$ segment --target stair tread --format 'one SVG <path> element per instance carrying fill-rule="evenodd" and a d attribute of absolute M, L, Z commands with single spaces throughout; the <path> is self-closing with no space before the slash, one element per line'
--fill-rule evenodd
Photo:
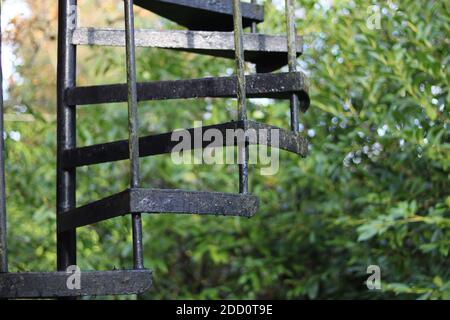
<path fill-rule="evenodd" d="M 202 134 L 207 130 L 212 129 L 219 130 L 224 136 L 227 130 L 245 129 L 246 128 L 255 130 L 256 135 L 249 140 L 249 145 L 265 145 L 294 153 L 306 157 L 308 150 L 308 138 L 288 130 L 265 124 L 252 121 L 246 120 L 244 121 L 236 121 L 196 128 L 186 129 L 192 140 L 196 136 L 195 132 Z M 62 159 L 63 166 L 67 169 L 71 168 L 116 161 L 124 160 L 129 158 L 129 154 L 128 139 L 118 141 L 71 149 L 64 151 Z M 151 135 L 140 138 L 139 143 L 139 152 L 141 157 L 145 157 L 170 153 L 179 141 L 173 141 L 172 138 L 173 131 L 161 134 Z M 199 147 L 194 141 L 190 141 L 190 146 L 194 149 L 198 147 L 204 148 L 211 147 L 222 147 L 235 145 L 235 141 L 228 141 L 225 139 L 214 143 L 203 141 Z M 271 134 L 272 129 L 278 130 L 278 139 Z M 264 136 L 267 131 L 268 135 Z"/>
<path fill-rule="evenodd" d="M 69 289 L 67 285 L 67 280 L 71 274 L 64 272 L 34 272 L 12 273 L 0 273 L 0 298 L 12 299 L 29 298 L 45 298 L 68 297 L 91 296 L 117 295 L 128 294 L 138 294 L 143 293 L 151 287 L 152 283 L 152 271 L 145 269 L 141 270 L 123 270 L 101 271 L 82 271 L 80 274 L 80 289 Z"/>
<path fill-rule="evenodd" d="M 139 6 L 189 29 L 194 30 L 206 30 L 229 31 L 233 30 L 233 24 L 232 1 L 228 0 L 135 0 L 135 5 Z M 264 7 L 260 5 L 242 2 L 242 6 L 243 26 L 246 27 L 250 26 L 252 22 L 261 23 L 264 19 Z"/>
<path fill-rule="evenodd" d="M 132 188 L 72 210 L 69 210 L 61 215 L 58 221 L 58 229 L 61 232 L 88 225 L 132 213 L 143 213 L 158 214 L 165 213 L 211 215 L 236 216 L 252 217 L 256 213 L 258 206 L 258 198 L 249 194 L 237 194 L 213 192 L 195 191 Z"/>
<path fill-rule="evenodd" d="M 231 59 L 235 59 L 234 46 L 234 36 L 232 32 L 203 31 L 165 30 L 136 29 L 135 34 L 136 42 L 136 46 L 141 47 L 145 47 L 169 49 Z M 245 55 L 245 60 L 257 65 L 260 72 L 272 72 L 286 65 L 287 63 L 287 37 L 280 35 L 268 35 L 252 33 L 246 33 L 243 38 Z M 100 29 L 96 28 L 76 28 L 72 36 L 72 43 L 76 45 L 121 46 L 125 46 L 125 30 L 105 28 Z M 303 51 L 303 38 L 299 35 L 296 40 L 298 57 Z"/>
<path fill-rule="evenodd" d="M 171 80 L 137 83 L 138 95 L 138 101 L 203 98 L 209 97 L 214 98 L 232 98 L 236 97 L 236 76 L 229 76 L 227 77 L 212 77 L 196 79 L 178 80 Z M 252 98 L 261 98 L 290 99 L 293 93 L 297 93 L 302 101 L 304 111 L 309 107 L 308 84 L 306 77 L 302 72 L 287 72 L 285 73 L 263 74 L 254 74 L 246 76 L 247 97 Z M 65 96 L 66 102 L 70 105 L 82 105 L 127 102 L 127 84 L 112 84 L 110 85 L 100 85 L 77 87 L 68 89 Z"/>

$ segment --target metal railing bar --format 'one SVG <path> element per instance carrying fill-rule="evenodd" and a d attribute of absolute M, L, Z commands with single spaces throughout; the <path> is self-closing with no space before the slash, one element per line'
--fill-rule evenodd
<path fill-rule="evenodd" d="M 133 0 L 125 0 L 125 18 L 126 40 L 126 54 L 127 74 L 128 96 L 128 112 L 129 134 L 130 162 L 130 184 L 131 188 L 139 188 L 140 184 L 139 151 L 139 139 L 138 132 L 139 124 L 138 119 L 137 94 L 135 52 L 135 32 L 134 21 Z M 134 213 L 132 217 L 133 243 L 134 265 L 134 269 L 144 269 L 142 235 L 142 222 L 140 213 Z"/>
<path fill-rule="evenodd" d="M 234 37 L 235 47 L 236 72 L 237 76 L 237 89 L 238 111 L 238 120 L 247 120 L 246 99 L 246 91 L 245 68 L 243 37 L 243 30 L 242 19 L 241 4 L 240 0 L 233 0 Z M 248 149 L 246 145 L 242 146 L 238 146 L 239 168 L 239 192 L 244 194 L 248 193 Z"/>
<path fill-rule="evenodd" d="M 295 14 L 295 7 L 294 0 L 285 0 L 286 18 L 286 25 L 288 48 L 288 64 L 290 72 L 295 72 L 297 68 L 297 56 L 296 37 Z M 292 131 L 297 132 L 299 131 L 299 107 L 300 103 L 299 98 L 297 94 L 293 93 L 290 99 L 290 105 L 291 127 Z"/>

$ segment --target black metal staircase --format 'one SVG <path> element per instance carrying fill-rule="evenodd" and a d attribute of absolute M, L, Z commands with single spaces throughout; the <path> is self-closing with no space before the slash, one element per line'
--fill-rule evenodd
<path fill-rule="evenodd" d="M 304 75 L 296 70 L 296 57 L 302 53 L 302 38 L 295 35 L 293 0 L 286 0 L 287 36 L 270 36 L 256 33 L 256 26 L 264 20 L 263 7 L 254 3 L 242 3 L 238 0 L 134 0 L 135 4 L 188 28 L 190 30 L 172 31 L 134 30 L 133 0 L 125 0 L 125 30 L 107 29 L 79 28 L 74 25 L 77 0 L 59 0 L 58 87 L 57 234 L 58 272 L 34 273 L 8 273 L 6 268 L 0 275 L 0 297 L 6 298 L 73 297 L 77 296 L 143 293 L 151 286 L 152 272 L 144 268 L 141 217 L 142 213 L 158 214 L 169 213 L 252 217 L 257 212 L 258 198 L 249 192 L 248 177 L 248 147 L 252 144 L 264 144 L 295 153 L 303 157 L 307 155 L 307 139 L 298 133 L 298 109 L 306 111 L 309 106 L 307 82 Z M 214 128 L 223 133 L 228 129 L 254 129 L 258 134 L 254 140 L 224 142 L 216 147 L 236 146 L 242 161 L 239 165 L 239 193 L 234 194 L 214 192 L 146 189 L 141 186 L 139 158 L 170 153 L 176 143 L 171 140 L 172 132 L 142 137 L 138 137 L 137 101 L 199 98 L 205 97 L 226 98 L 238 97 L 238 120 L 200 128 L 204 130 Z M 132 270 L 81 272 L 82 290 L 69 290 L 66 285 L 66 268 L 76 264 L 76 229 L 88 225 L 127 214 L 132 216 L 134 265 Z M 185 51 L 236 60 L 236 76 L 136 83 L 135 46 Z M 75 138 L 76 116 L 77 106 L 128 101 L 129 139 L 77 148 Z M 121 46 L 126 48 L 127 83 L 84 87 L 76 87 L 76 47 L 82 45 Z M 122 192 L 80 207 L 75 204 L 77 167 L 115 161 L 130 159 L 130 187 Z M 285 99 L 291 102 L 291 131 L 247 119 L 246 105 L 248 97 Z M 279 141 L 260 135 L 261 129 L 279 129 Z M 244 61 L 256 64 L 258 73 L 245 76 Z M 274 71 L 287 64 L 290 72 L 272 73 L 260 73 Z M 251 27 L 252 33 L 243 33 L 244 27 Z M 201 148 L 211 147 L 210 142 L 201 144 Z M 198 128 L 187 129 L 191 133 Z M 6 258 L 6 252 L 0 256 Z"/>
<path fill-rule="evenodd" d="M 173 21 L 191 30 L 216 31 L 233 31 L 233 1 L 227 0 L 135 0 L 134 3 L 141 7 Z M 259 23 L 264 21 L 264 11 L 263 6 L 242 2 L 242 20 L 245 27 L 249 26 L 254 22 Z"/>

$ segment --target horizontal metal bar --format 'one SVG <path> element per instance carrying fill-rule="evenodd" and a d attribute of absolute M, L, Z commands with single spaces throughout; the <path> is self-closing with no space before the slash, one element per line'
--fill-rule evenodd
<path fill-rule="evenodd" d="M 135 29 L 136 46 L 141 47 L 176 49 L 207 50 L 219 50 L 234 51 L 233 32 L 201 31 L 167 30 Z M 72 35 L 72 44 L 77 45 L 118 46 L 122 47 L 125 46 L 125 30 L 119 29 L 104 28 L 100 29 L 94 28 L 76 28 Z M 268 35 L 252 33 L 247 33 L 243 35 L 245 51 L 253 51 L 272 52 L 287 53 L 287 40 L 286 36 L 278 35 Z M 298 43 L 297 48 L 301 53 L 303 48 L 302 44 L 303 38 L 299 35 L 297 38 Z"/>
<path fill-rule="evenodd" d="M 142 270 L 125 270 L 80 272 L 80 289 L 69 289 L 67 284 L 71 273 L 61 272 L 36 272 L 14 273 L 4 273 L 0 274 L 0 298 L 10 299 L 33 298 L 53 298 L 66 297 L 89 296 L 120 295 L 145 293 L 152 285 L 152 272 L 143 268 Z"/>
<path fill-rule="evenodd" d="M 138 95 L 138 101 L 178 99 L 201 98 L 211 97 L 212 98 L 231 98 L 236 97 L 236 77 L 232 76 L 228 77 L 215 77 L 185 80 L 163 81 L 137 83 Z M 262 98 L 289 99 L 292 93 L 297 93 L 301 99 L 305 100 L 305 106 L 309 106 L 308 85 L 305 75 L 299 71 L 294 73 L 257 74 L 246 76 L 246 90 L 248 98 Z M 114 84 L 112 85 L 101 85 L 71 88 L 66 91 L 66 102 L 70 105 L 82 105 L 125 102 L 127 101 L 127 84 Z"/>
<path fill-rule="evenodd" d="M 128 190 L 78 208 L 68 211 L 62 215 L 58 223 L 58 228 L 63 231 L 88 225 L 127 214 L 138 213 L 145 213 L 158 214 L 165 213 L 210 215 L 253 217 L 258 208 L 258 198 L 252 195 L 230 194 L 226 193 L 172 190 L 144 189 L 128 189 Z"/>
<path fill-rule="evenodd" d="M 88 225 L 100 221 L 102 221 L 130 213 L 130 193 L 128 189 L 124 191 L 91 203 L 89 205 L 74 209 L 73 209 L 62 214 L 58 224 L 58 228 L 63 231 L 66 230 L 71 230 L 75 225 L 79 226 Z M 86 215 L 82 216 L 84 212 Z M 77 214 L 83 212 L 79 215 Z"/>
<path fill-rule="evenodd" d="M 135 4 L 153 12 L 159 15 L 175 22 L 192 30 L 212 30 L 229 31 L 233 30 L 232 9 L 231 1 L 227 0 L 135 0 Z M 258 23 L 264 21 L 264 6 L 242 2 L 243 22 L 244 26 L 249 26 L 254 22 Z"/>
<path fill-rule="evenodd" d="M 162 213 L 194 214 L 205 215 L 237 216 L 252 217 L 257 211 L 259 202 L 257 197 L 253 195 L 246 195 L 226 193 L 173 190 L 132 189 L 130 194 L 131 200 L 130 205 L 131 212 Z"/>
<path fill-rule="evenodd" d="M 158 30 L 136 29 L 136 46 L 143 47 L 170 49 L 232 59 L 234 58 L 234 47 L 233 32 L 228 32 L 191 31 L 179 30 Z M 287 64 L 287 40 L 286 36 L 273 35 L 265 35 L 253 33 L 243 35 L 245 55 L 245 60 L 257 64 L 259 68 L 265 68 L 267 73 L 280 68 Z M 78 28 L 74 30 L 72 38 L 72 44 L 77 45 L 118 46 L 125 46 L 125 31 L 117 29 Z M 298 56 L 303 52 L 303 39 L 300 35 L 296 40 Z"/>
<path fill-rule="evenodd" d="M 197 128 L 186 129 L 191 139 L 190 144 L 193 149 L 199 148 L 232 146 L 236 145 L 236 141 L 226 141 L 227 130 L 247 129 L 254 130 L 256 136 L 249 139 L 248 143 L 251 145 L 261 144 L 298 154 L 304 157 L 308 154 L 308 142 L 307 138 L 287 130 L 264 124 L 252 121 L 246 120 L 225 123 Z M 128 140 L 123 140 L 114 142 L 66 150 L 63 155 L 63 167 L 70 168 L 109 162 L 118 161 L 128 159 L 129 155 Z M 140 138 L 139 143 L 140 148 L 139 153 L 141 157 L 171 153 L 173 149 L 180 142 L 172 140 L 173 131 L 161 134 L 148 136 Z M 223 141 L 213 141 L 215 142 L 203 141 L 200 143 L 194 140 L 198 132 L 202 137 L 204 132 L 211 129 L 219 130 L 224 138 Z M 273 130 L 277 130 L 278 136 L 278 140 L 273 134 Z"/>

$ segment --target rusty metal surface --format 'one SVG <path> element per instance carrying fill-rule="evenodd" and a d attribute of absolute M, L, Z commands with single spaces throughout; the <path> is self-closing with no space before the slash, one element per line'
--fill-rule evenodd
<path fill-rule="evenodd" d="M 232 10 L 232 4 L 230 0 L 135 0 L 135 4 L 141 7 L 151 11 L 159 15 L 175 22 L 191 30 L 199 30 L 230 31 L 233 29 Z M 243 23 L 246 27 L 251 26 L 252 22 L 259 23 L 264 20 L 264 10 L 263 6 L 242 2 L 243 19 Z"/>
<path fill-rule="evenodd" d="M 213 77 L 197 79 L 166 81 L 160 81 L 140 83 L 137 84 L 138 96 L 139 101 L 178 99 L 201 98 L 209 97 L 214 98 L 229 98 L 236 97 L 236 77 L 232 76 L 228 77 Z M 289 99 L 292 92 L 296 92 L 309 106 L 308 83 L 304 74 L 300 72 L 295 73 L 255 74 L 246 76 L 246 90 L 248 98 L 262 98 Z M 126 84 L 114 84 L 112 85 L 101 85 L 69 88 L 66 92 L 66 99 L 67 103 L 79 105 L 126 102 L 127 98 L 127 88 Z"/>
<path fill-rule="evenodd" d="M 80 273 L 80 289 L 69 289 L 67 285 L 67 281 L 70 274 L 63 272 L 38 272 L 10 273 L 0 274 L 0 297 L 8 299 L 41 298 L 96 296 L 130 294 L 138 294 L 147 291 L 152 285 L 152 272 L 148 270 L 144 269 L 140 270 L 89 271 Z"/>
<path fill-rule="evenodd" d="M 176 190 L 140 189 L 128 189 L 122 192 L 89 204 L 66 212 L 59 222 L 59 228 L 63 230 L 67 230 L 92 224 L 132 213 L 140 212 L 152 214 L 161 214 L 165 213 L 180 214 L 214 215 L 227 216 L 236 216 L 251 217 L 256 213 L 259 203 L 257 197 L 249 194 L 245 195 L 225 193 Z"/>

